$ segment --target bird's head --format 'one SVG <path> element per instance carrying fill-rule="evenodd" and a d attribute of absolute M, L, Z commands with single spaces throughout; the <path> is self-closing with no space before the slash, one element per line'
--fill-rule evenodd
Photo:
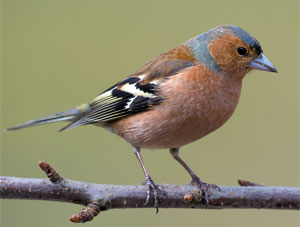
<path fill-rule="evenodd" d="M 226 25 L 227 26 L 219 26 L 188 41 L 186 43 L 191 49 L 198 61 L 203 64 L 216 74 L 234 77 L 243 78 L 247 73 L 253 69 L 262 70 L 272 72 L 277 72 L 276 68 L 272 64 L 264 55 L 261 47 L 258 41 L 247 32 L 244 30 L 238 27 Z"/>

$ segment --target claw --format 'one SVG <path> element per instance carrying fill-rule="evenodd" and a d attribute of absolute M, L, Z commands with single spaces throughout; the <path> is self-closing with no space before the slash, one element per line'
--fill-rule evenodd
<path fill-rule="evenodd" d="M 158 201 L 159 199 L 159 193 L 165 195 L 165 196 L 167 195 L 166 193 L 159 185 L 155 184 L 153 180 L 148 176 L 147 176 L 144 183 L 142 184 L 144 184 L 148 187 L 147 191 L 147 195 L 145 204 L 144 204 L 145 206 L 149 203 L 151 191 L 153 193 L 154 201 L 154 206 L 156 209 L 156 213 L 160 212 L 159 211 Z"/>
<path fill-rule="evenodd" d="M 199 177 L 193 177 L 193 178 L 190 184 L 195 185 L 199 187 L 203 194 L 202 198 L 203 197 L 205 201 L 205 205 L 207 208 L 209 201 L 209 188 L 217 189 L 217 190 L 221 191 L 221 190 L 217 185 L 213 184 L 209 184 L 202 181 L 201 181 Z"/>

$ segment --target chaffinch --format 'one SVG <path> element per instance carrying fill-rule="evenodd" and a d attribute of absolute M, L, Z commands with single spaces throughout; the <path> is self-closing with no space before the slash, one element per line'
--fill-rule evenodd
<path fill-rule="evenodd" d="M 253 69 L 274 72 L 278 72 L 265 56 L 259 42 L 243 29 L 233 26 L 219 26 L 191 39 L 176 47 L 161 54 L 147 63 L 135 73 L 106 90 L 89 103 L 81 105 L 71 110 L 51 115 L 21 124 L 6 130 L 13 130 L 31 126 L 60 121 L 70 121 L 72 122 L 60 131 L 83 125 L 92 124 L 108 129 L 123 138 L 131 144 L 134 152 L 140 163 L 146 179 L 145 183 L 148 187 L 146 203 L 148 203 L 151 191 L 153 193 L 156 209 L 158 205 L 158 194 L 164 192 L 150 177 L 145 167 L 140 154 L 140 148 L 159 149 L 169 149 L 172 155 L 188 172 L 192 178 L 192 183 L 198 185 L 203 192 L 204 198 L 208 203 L 208 191 L 209 185 L 201 181 L 198 177 L 179 156 L 179 148 L 203 137 L 223 125 L 233 113 L 239 100 L 243 77 Z"/>

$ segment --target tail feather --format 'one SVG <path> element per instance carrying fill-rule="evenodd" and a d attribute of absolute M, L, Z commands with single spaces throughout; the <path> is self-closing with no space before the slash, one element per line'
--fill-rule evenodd
<path fill-rule="evenodd" d="M 76 120 L 72 122 L 66 126 L 59 130 L 59 132 L 62 132 L 73 128 L 76 127 L 83 125 L 86 125 L 87 123 L 83 121 L 82 122 L 80 118 L 79 120 Z"/>
<path fill-rule="evenodd" d="M 81 116 L 81 112 L 79 109 L 75 108 L 67 111 L 57 113 L 43 117 L 20 124 L 6 129 L 4 130 L 6 131 L 16 130 L 19 129 L 34 126 L 44 124 L 62 121 L 67 121 L 76 119 L 80 114 Z"/>

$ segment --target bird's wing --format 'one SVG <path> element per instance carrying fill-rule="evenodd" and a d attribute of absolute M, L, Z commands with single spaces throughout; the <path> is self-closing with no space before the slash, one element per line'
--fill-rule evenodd
<path fill-rule="evenodd" d="M 148 71 L 139 72 L 116 84 L 102 93 L 89 103 L 89 110 L 80 118 L 76 120 L 61 130 L 61 131 L 81 125 L 100 122 L 107 122 L 119 119 L 137 113 L 148 110 L 151 106 L 159 104 L 164 100 L 159 96 L 158 87 L 161 80 L 171 76 L 186 68 L 194 65 L 193 62 L 185 60 L 179 60 L 171 59 L 152 65 L 151 70 L 147 72 Z"/>

